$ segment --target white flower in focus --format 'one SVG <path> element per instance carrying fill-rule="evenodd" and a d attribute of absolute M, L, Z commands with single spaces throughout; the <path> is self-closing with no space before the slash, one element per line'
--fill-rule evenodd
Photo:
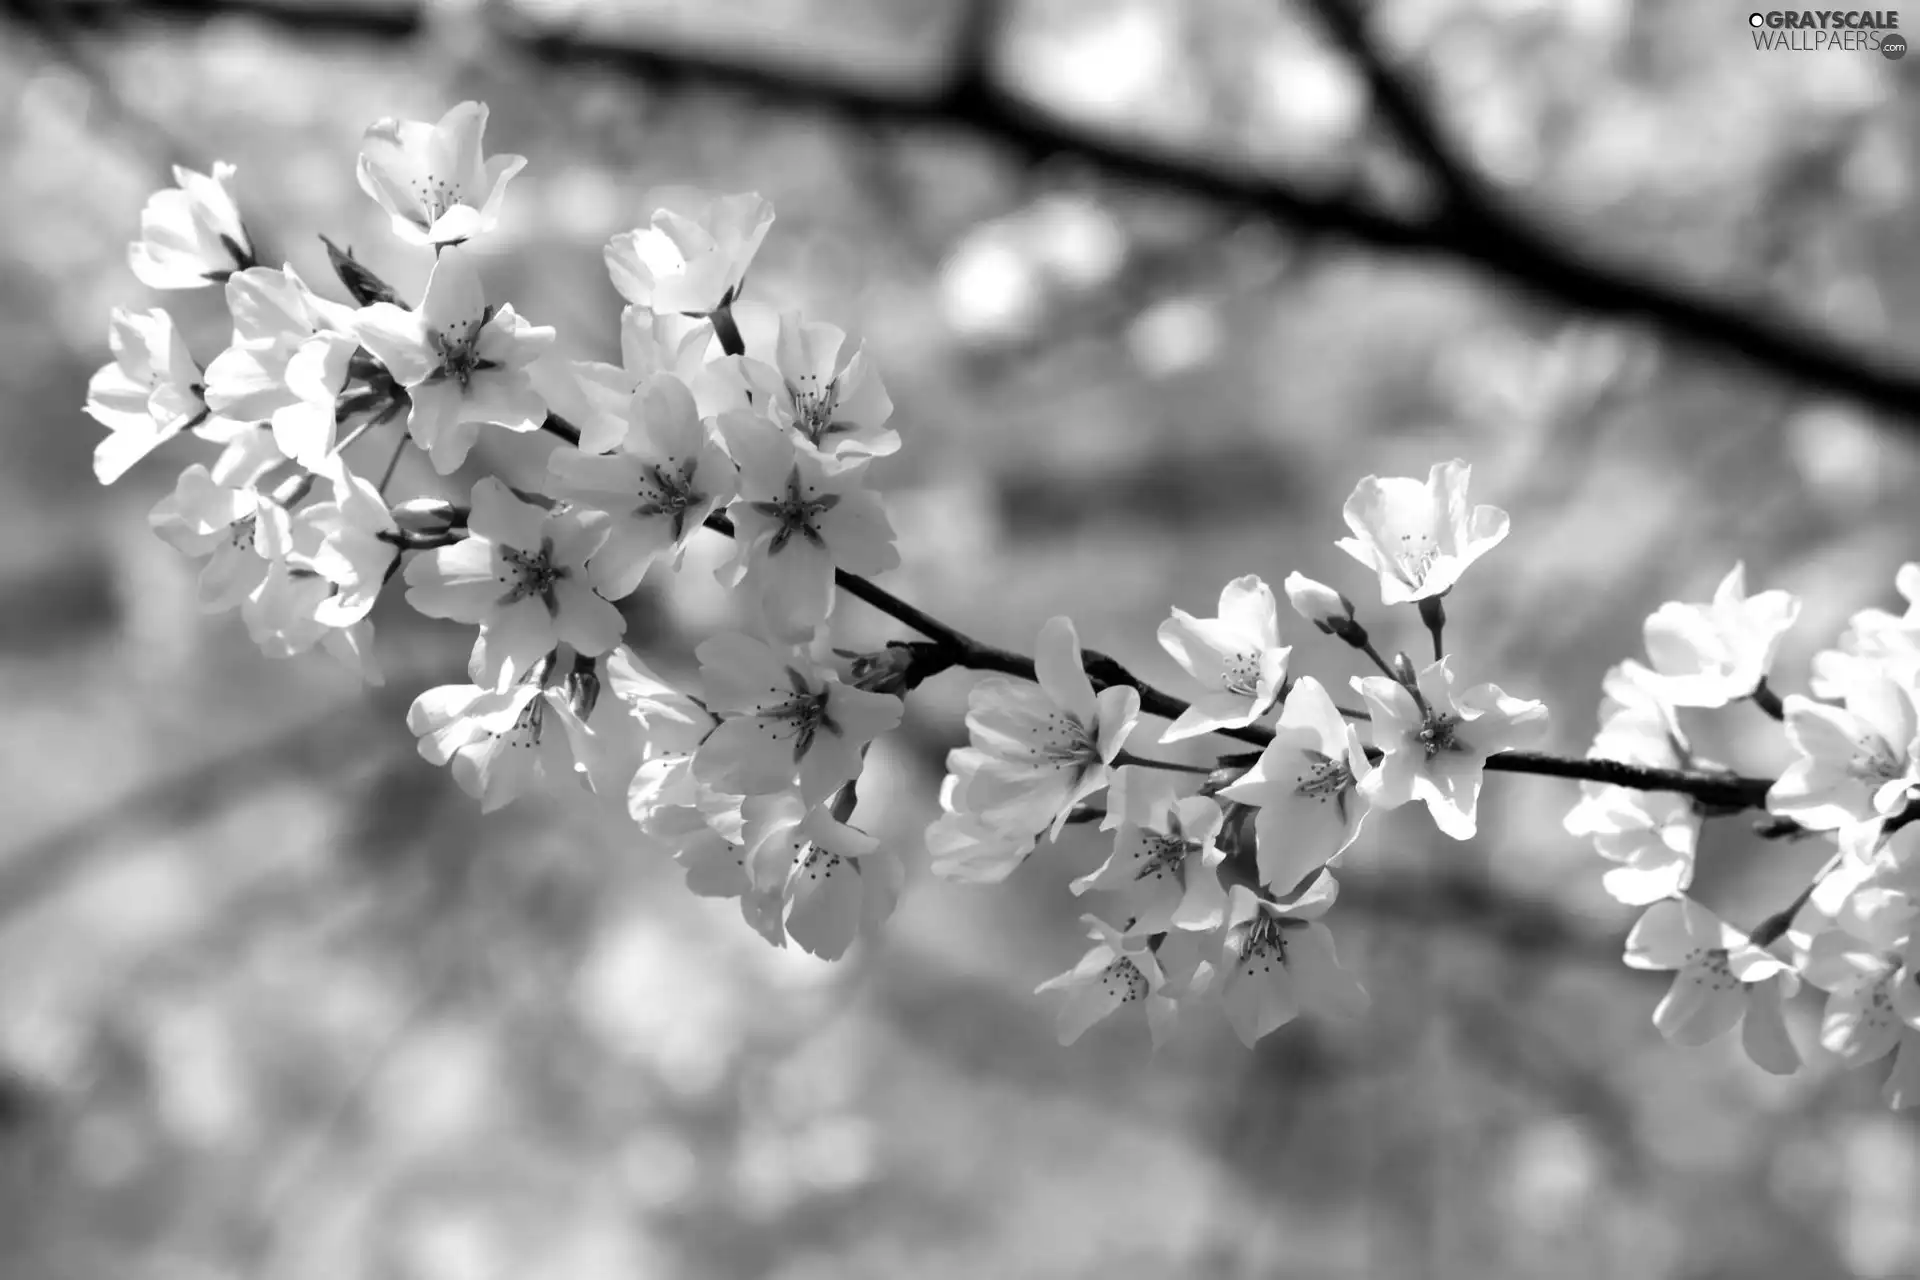
<path fill-rule="evenodd" d="M 1340 965 L 1331 931 L 1320 920 L 1337 897 L 1337 884 L 1330 872 L 1324 872 L 1296 899 L 1282 904 L 1260 896 L 1244 885 L 1235 885 L 1230 900 L 1221 968 L 1225 976 L 1221 994 L 1228 1020 L 1243 1043 L 1250 1048 L 1262 1037 L 1293 1020 L 1303 1011 L 1344 1021 L 1362 1016 L 1370 1006 L 1370 997 L 1354 975 Z"/>
<path fill-rule="evenodd" d="M 292 544 L 291 526 L 285 509 L 249 487 L 216 482 L 203 464 L 195 464 L 183 470 L 173 491 L 150 511 L 149 523 L 155 533 L 187 556 L 205 559 L 198 582 L 199 606 L 209 613 L 233 609 L 265 581 L 270 562 L 285 555 Z"/>
<path fill-rule="evenodd" d="M 1270 588 L 1254 574 L 1231 580 L 1221 592 L 1216 618 L 1199 619 L 1175 607 L 1157 631 L 1161 646 L 1206 690 L 1167 728 L 1160 741 L 1167 744 L 1219 729 L 1246 727 L 1266 713 L 1280 696 L 1291 649 L 1279 644 L 1276 600 Z"/>
<path fill-rule="evenodd" d="M 755 193 L 720 196 L 693 218 L 665 209 L 655 211 L 649 227 L 612 236 L 603 255 L 614 286 L 627 301 L 658 313 L 710 314 L 731 302 L 773 220 L 773 206 Z"/>
<path fill-rule="evenodd" d="M 419 753 L 432 765 L 450 765 L 454 779 L 463 791 L 481 801 L 483 813 L 501 808 L 543 781 L 549 786 L 574 776 L 575 757 L 569 735 L 569 714 L 560 692 L 527 681 L 499 691 L 471 685 L 444 685 L 422 692 L 409 709 L 408 725 L 418 738 Z"/>
<path fill-rule="evenodd" d="M 968 787 L 981 765 L 991 758 L 974 748 L 956 748 L 947 755 L 947 776 L 943 779 L 939 797 L 943 814 L 929 826 L 926 835 L 932 873 L 941 879 L 963 883 L 986 884 L 1001 882 L 1033 852 L 1037 842 L 1034 831 L 1001 831 L 972 810 L 968 802 Z"/>
<path fill-rule="evenodd" d="M 1361 480 L 1343 508 L 1344 519 L 1354 535 L 1335 544 L 1379 575 L 1383 605 L 1393 605 L 1443 595 L 1452 588 L 1468 566 L 1507 537 L 1510 522 L 1506 512 L 1487 504 L 1469 508 L 1465 498 L 1471 467 L 1459 459 L 1434 465 L 1425 483 L 1411 478 L 1367 476 Z"/>
<path fill-rule="evenodd" d="M 1073 969 L 1041 984 L 1035 994 L 1058 990 L 1065 995 L 1056 1012 L 1056 1028 L 1060 1045 L 1071 1045 L 1092 1026 L 1131 1004 L 1143 1008 L 1153 1045 L 1158 1048 L 1171 1033 L 1178 1012 L 1175 1000 L 1163 991 L 1167 983 L 1144 932 L 1116 930 L 1091 914 L 1081 917 L 1095 945 Z"/>
<path fill-rule="evenodd" d="M 1667 792 L 1650 792 L 1590 782 L 1580 783 L 1582 798 L 1565 818 L 1565 829 L 1572 835 L 1593 838 L 1598 854 L 1621 865 L 1608 870 L 1602 877 L 1603 887 L 1615 900 L 1627 905 L 1642 906 L 1683 893 L 1691 885 L 1702 815 L 1688 796 Z"/>
<path fill-rule="evenodd" d="M 1057 616 L 1043 625 L 1035 651 L 1036 684 L 995 675 L 982 680 L 970 692 L 967 722 L 973 747 L 983 755 L 965 789 L 966 807 L 995 829 L 1008 832 L 1049 830 L 1056 839 L 1076 803 L 1107 785 L 1110 766 L 1138 719 L 1140 699 L 1136 689 L 1118 685 L 1094 694 L 1071 619 Z"/>
<path fill-rule="evenodd" d="M 1645 624 L 1645 646 L 1669 702 L 1682 707 L 1718 707 L 1751 695 L 1767 674 L 1781 639 L 1798 617 L 1800 600 L 1780 589 L 1747 596 L 1743 564 L 1737 563 L 1719 586 L 1710 605 L 1668 602 L 1650 615 Z"/>
<path fill-rule="evenodd" d="M 539 430 L 548 407 L 533 385 L 526 367 L 554 343 L 554 328 L 530 325 L 507 305 L 495 308 L 486 303 L 479 276 L 466 250 L 450 246 L 440 252 L 419 309 L 410 311 L 390 303 L 376 303 L 357 312 L 353 326 L 358 339 L 412 396 L 408 429 L 440 475 L 450 475 L 465 459 L 484 423 L 522 432 Z"/>
<path fill-rule="evenodd" d="M 1336 859 L 1355 839 L 1370 805 L 1360 784 L 1372 770 L 1356 727 L 1345 720 L 1322 685 L 1312 677 L 1300 677 L 1287 697 L 1272 740 L 1249 771 L 1221 792 L 1226 799 L 1258 807 L 1255 819 L 1258 873 L 1262 883 L 1285 895 L 1316 869 Z"/>
<path fill-rule="evenodd" d="M 167 311 L 158 309 L 141 314 L 113 308 L 109 340 L 114 360 L 91 375 L 85 411 L 111 432 L 95 447 L 94 472 L 101 484 L 111 484 L 153 450 L 182 431 L 205 423 L 210 413 L 202 399 L 201 373 Z"/>
<path fill-rule="evenodd" d="M 1635 969 L 1676 971 L 1673 984 L 1654 1012 L 1653 1023 L 1669 1042 L 1690 1047 L 1705 1045 L 1743 1022 L 1743 1044 L 1750 1059 L 1773 1074 L 1793 1074 L 1801 1060 L 1786 1030 L 1781 1001 L 1797 989 L 1799 979 L 1785 963 L 1750 942 L 1749 937 L 1689 898 L 1656 902 L 1642 915 L 1627 939 L 1624 963 Z"/>
<path fill-rule="evenodd" d="M 177 186 L 154 193 L 141 213 L 141 237 L 129 246 L 129 263 L 135 276 L 149 287 L 159 289 L 189 289 L 225 281 L 234 273 L 254 267 L 253 251 L 228 185 L 236 170 L 233 164 L 216 161 L 209 176 L 177 166 L 172 168 Z"/>
<path fill-rule="evenodd" d="M 554 496 L 575 500 L 611 514 L 608 538 L 596 556 L 595 566 L 610 599 L 620 599 L 635 590 L 654 560 L 672 556 L 676 569 L 687 540 L 711 512 L 731 500 L 737 483 L 736 468 L 709 427 L 701 420 L 691 393 L 681 380 L 662 374 L 630 398 L 629 428 L 616 453 L 595 456 L 576 449 L 557 449 L 549 459 Z"/>
<path fill-rule="evenodd" d="M 899 566 L 893 531 L 878 496 L 865 489 L 866 465 L 858 463 L 830 473 L 819 458 L 799 451 L 790 436 L 763 420 L 730 413 L 719 420 L 728 448 L 739 467 L 739 499 L 730 510 L 736 527 L 736 556 L 717 573 L 724 585 L 744 587 L 758 601 L 768 630 L 784 638 L 811 632 L 830 615 L 836 601 L 835 568 L 868 577 Z"/>
<path fill-rule="evenodd" d="M 604 654 L 621 641 L 625 623 L 617 609 L 597 593 L 588 562 L 606 537 L 605 518 L 550 512 L 514 497 L 497 478 L 486 477 L 474 485 L 467 537 L 452 545 L 419 553 L 406 567 L 407 601 L 425 615 L 478 625 L 481 630 L 470 669 L 471 678 L 485 686 L 503 690 L 520 679 L 562 642 L 588 657 Z"/>
<path fill-rule="evenodd" d="M 451 246 L 495 227 L 508 181 L 526 165 L 526 157 L 514 155 L 483 156 L 483 136 L 489 113 L 486 105 L 469 100 L 450 109 L 437 124 L 382 118 L 366 129 L 357 164 L 358 185 L 391 216 L 394 234 L 409 244 Z"/>
<path fill-rule="evenodd" d="M 1851 669 L 1838 682 L 1844 690 L 1844 708 L 1789 694 L 1783 701 L 1786 736 L 1800 754 L 1768 791 L 1767 808 L 1814 830 L 1830 830 L 1889 817 L 1903 809 L 1920 776 L 1913 750 L 1919 729 L 1913 692 L 1872 665 Z"/>
<path fill-rule="evenodd" d="M 1214 930 L 1224 919 L 1227 897 L 1216 870 L 1227 854 L 1216 843 L 1225 816 L 1216 802 L 1206 796 L 1179 796 L 1179 781 L 1168 773 L 1131 766 L 1116 771 L 1109 795 L 1109 825 L 1118 824 L 1113 851 L 1095 872 L 1072 881 L 1071 889 L 1077 895 L 1092 889 L 1119 893 L 1136 930 L 1152 933 L 1171 929 Z"/>
<path fill-rule="evenodd" d="M 1418 676 L 1419 700 L 1402 684 L 1385 677 L 1353 677 L 1353 686 L 1368 702 L 1374 746 L 1385 754 L 1363 783 L 1364 793 L 1378 808 L 1394 809 L 1414 798 L 1424 800 L 1438 828 L 1455 839 L 1466 840 L 1475 834 L 1477 802 L 1487 757 L 1530 744 L 1545 731 L 1549 712 L 1543 703 L 1507 696 L 1496 684 L 1481 684 L 1455 698 L 1447 658 L 1427 666 Z"/>
<path fill-rule="evenodd" d="M 897 726 L 905 708 L 898 696 L 865 692 L 817 670 L 801 655 L 781 651 L 744 634 L 729 633 L 710 638 L 696 648 L 710 711 L 724 718 L 694 754 L 694 776 L 716 789 L 734 794 L 763 795 L 796 787 L 806 805 L 817 804 L 860 772 L 862 749 L 878 735 Z"/>
<path fill-rule="evenodd" d="M 717 405 L 770 412 L 806 450 L 825 457 L 850 459 L 891 455 L 900 449 L 900 436 L 888 423 L 894 406 L 864 345 L 849 345 L 847 333 L 832 324 L 805 321 L 798 312 L 775 313 L 767 308 L 743 304 L 733 309 L 746 354 L 725 358 L 711 366 L 704 384 Z"/>

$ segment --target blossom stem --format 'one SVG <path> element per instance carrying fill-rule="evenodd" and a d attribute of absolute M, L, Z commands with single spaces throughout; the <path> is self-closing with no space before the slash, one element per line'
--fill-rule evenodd
<path fill-rule="evenodd" d="M 1788 906 L 1763 919 L 1749 934 L 1751 942 L 1764 950 L 1786 933 L 1800 910 L 1804 907 L 1825 877 L 1839 866 L 1844 857 L 1844 851 L 1836 851 Z"/>
<path fill-rule="evenodd" d="M 408 432 L 403 427 L 400 436 L 376 487 L 378 492 L 384 497 L 386 488 L 396 471 L 400 459 L 410 439 Z"/>
<path fill-rule="evenodd" d="M 708 315 L 724 354 L 731 356 L 739 356 L 745 353 L 744 340 L 732 315 L 731 308 L 732 295 L 730 294 L 722 306 Z"/>
<path fill-rule="evenodd" d="M 1446 620 L 1446 616 L 1441 596 L 1431 596 L 1420 599 L 1418 607 L 1420 616 L 1431 635 L 1434 661 L 1441 661 L 1444 657 L 1443 632 Z"/>
<path fill-rule="evenodd" d="M 378 424 L 378 420 L 370 418 L 351 431 L 334 445 L 331 452 L 336 454 L 342 452 L 369 430 Z"/>
<path fill-rule="evenodd" d="M 1397 683 L 1404 683 L 1399 672 L 1381 655 L 1369 639 L 1363 638 L 1353 646 L 1360 649 L 1384 674 Z"/>
<path fill-rule="evenodd" d="M 1114 758 L 1113 765 L 1117 767 L 1124 766 L 1132 766 L 1205 775 L 1211 775 L 1215 770 L 1210 766 L 1199 766 L 1167 761 L 1154 760 L 1140 757 L 1122 750 Z"/>
<path fill-rule="evenodd" d="M 1748 696 L 1762 711 L 1776 721 L 1783 721 L 1785 713 L 1781 698 L 1770 688 L 1764 676 Z"/>
<path fill-rule="evenodd" d="M 570 444 L 578 446 L 581 438 L 580 430 L 560 415 L 549 412 L 541 424 L 540 430 L 555 435 Z"/>

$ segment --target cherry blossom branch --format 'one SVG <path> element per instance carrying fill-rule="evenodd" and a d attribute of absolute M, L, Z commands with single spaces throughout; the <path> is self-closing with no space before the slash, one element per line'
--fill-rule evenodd
<path fill-rule="evenodd" d="M 951 667 L 1005 674 L 1028 680 L 1038 679 L 1032 658 L 982 642 L 935 618 L 859 575 L 836 569 L 835 578 L 839 588 L 927 637 L 930 644 L 907 646 L 907 667 L 898 674 L 903 688 L 909 688 Z M 1111 656 L 1086 648 L 1083 652 L 1084 668 L 1096 687 L 1128 686 L 1139 692 L 1143 713 L 1171 721 L 1177 719 L 1189 705 L 1142 681 Z M 1260 746 L 1272 740 L 1271 733 L 1256 726 L 1217 730 L 1221 734 Z M 735 536 L 734 525 L 723 514 L 709 515 L 704 526 L 729 537 Z"/>
<path fill-rule="evenodd" d="M 1804 321 L 1769 315 L 1748 299 L 1719 297 L 1695 286 L 1668 284 L 1648 269 L 1567 245 L 1563 228 L 1537 229 L 1481 200 L 1446 199 L 1433 211 L 1418 215 L 1348 191 L 1296 183 L 1283 176 L 1071 122 L 999 85 L 992 73 L 991 15 L 998 5 L 971 9 L 964 52 L 939 68 L 876 81 L 791 58 L 740 57 L 680 42 L 618 43 L 573 31 L 509 21 L 488 8 L 499 44 L 551 65 L 602 68 L 667 88 L 725 91 L 772 105 L 878 126 L 953 129 L 992 142 L 1029 164 L 1065 156 L 1120 182 L 1179 193 L 1315 234 L 1335 234 L 1386 252 L 1445 257 L 1480 268 L 1534 297 L 1602 316 L 1651 322 L 1676 338 L 1743 357 L 1760 369 L 1843 394 L 1912 423 L 1920 418 L 1920 382 L 1909 353 L 1858 350 Z M 298 32 L 388 41 L 421 35 L 429 28 L 424 6 L 353 3 L 293 6 L 257 0 L 0 0 L 6 12 L 43 28 L 52 8 L 65 28 L 107 28 L 153 16 L 196 21 L 238 13 Z M 1361 66 L 1406 143 L 1431 165 L 1438 136 L 1429 123 L 1410 92 L 1388 93 L 1381 86 L 1399 83 L 1378 56 Z M 1329 28 L 1353 53 L 1363 46 L 1346 38 L 1361 29 L 1329 20 Z M 1339 0 L 1321 0 L 1322 18 L 1341 15 Z"/>
<path fill-rule="evenodd" d="M 1714 811 L 1734 812 L 1765 807 L 1772 780 L 1729 773 L 1653 768 L 1605 759 L 1560 757 L 1532 751 L 1509 751 L 1489 757 L 1484 766 L 1489 771 L 1521 773 L 1595 782 L 1643 791 L 1664 791 L 1688 795 Z"/>

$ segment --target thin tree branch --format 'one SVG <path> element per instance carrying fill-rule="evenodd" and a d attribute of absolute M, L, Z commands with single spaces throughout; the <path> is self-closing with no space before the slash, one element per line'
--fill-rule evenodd
<path fill-rule="evenodd" d="M 1650 271 L 1560 243 L 1560 239 L 1454 198 L 1427 215 L 1410 214 L 1367 199 L 1292 183 L 1282 176 L 1069 121 L 1001 87 L 981 62 L 992 46 L 977 22 L 966 25 L 970 46 L 928 90 L 925 70 L 886 81 L 863 79 L 796 60 L 743 58 L 688 44 L 632 44 L 520 22 L 508 27 L 494 19 L 502 46 L 567 69 L 599 68 L 672 89 L 716 90 L 741 94 L 772 106 L 824 114 L 871 125 L 946 128 L 989 141 L 1031 163 L 1058 156 L 1076 160 L 1111 179 L 1177 193 L 1259 215 L 1307 233 L 1332 233 L 1381 250 L 1446 257 L 1481 268 L 1534 297 L 1598 315 L 1648 322 L 1695 345 L 1740 356 L 1773 373 L 1849 397 L 1912 422 L 1920 422 L 1920 383 L 1911 353 L 1859 350 L 1799 320 L 1767 315 L 1750 300 L 1668 283 Z M 110 28 L 149 16 L 188 22 L 229 14 L 247 15 L 299 33 L 392 40 L 424 32 L 423 12 L 413 7 L 342 3 L 296 7 L 259 0 L 62 0 L 56 7 L 68 27 Z M 1430 127 L 1409 96 L 1399 105 L 1370 71 L 1380 101 L 1415 151 L 1447 153 Z M 5 9 L 33 24 L 55 0 L 0 0 Z"/>

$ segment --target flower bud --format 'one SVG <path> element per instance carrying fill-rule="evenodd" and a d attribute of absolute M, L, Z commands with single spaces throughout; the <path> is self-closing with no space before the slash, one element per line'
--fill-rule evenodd
<path fill-rule="evenodd" d="M 864 691 L 902 696 L 923 680 L 951 666 L 953 661 L 935 644 L 923 641 L 890 641 L 885 649 L 866 653 L 852 653 L 836 650 L 841 656 L 850 658 L 849 683 Z"/>
<path fill-rule="evenodd" d="M 436 534 L 465 524 L 465 511 L 444 499 L 421 497 L 406 500 L 392 506 L 391 514 L 399 528 L 409 533 Z"/>
<path fill-rule="evenodd" d="M 590 718 L 597 704 L 601 688 L 597 667 L 597 659 L 576 654 L 571 668 L 564 682 L 570 709 L 583 722 Z"/>
<path fill-rule="evenodd" d="M 1343 594 L 1296 571 L 1290 574 L 1283 585 L 1290 602 L 1299 614 L 1323 632 L 1336 635 L 1355 647 L 1366 644 L 1366 632 L 1354 619 L 1354 605 Z"/>

